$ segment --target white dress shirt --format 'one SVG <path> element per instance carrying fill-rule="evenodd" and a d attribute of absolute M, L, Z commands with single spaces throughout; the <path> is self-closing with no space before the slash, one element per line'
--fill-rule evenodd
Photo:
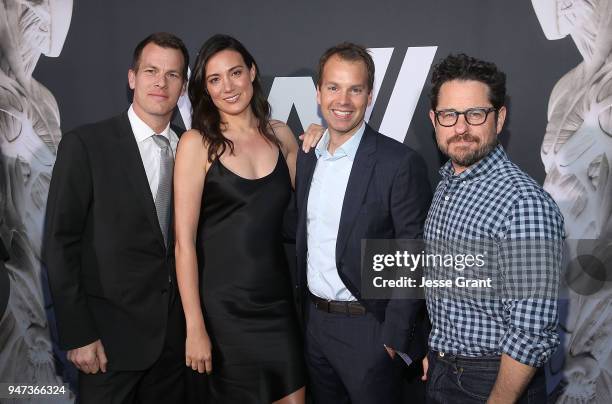
<path fill-rule="evenodd" d="M 137 115 L 134 111 L 131 105 L 128 111 L 128 116 L 132 130 L 134 134 L 145 170 L 148 182 L 154 199 L 156 198 L 159 180 L 160 170 L 160 164 L 161 148 L 155 142 L 152 137 L 156 133 L 143 121 Z M 159 135 L 166 137 L 169 141 L 174 157 L 178 142 L 178 137 L 174 131 L 170 128 L 169 122 L 166 127 Z"/>
<path fill-rule="evenodd" d="M 339 276 L 336 264 L 336 245 L 342 208 L 347 185 L 354 159 L 365 129 L 365 124 L 363 124 L 352 137 L 336 149 L 333 155 L 328 151 L 330 136 L 327 129 L 314 151 L 318 159 L 311 183 L 307 205 L 307 279 L 309 290 L 315 295 L 326 300 L 353 301 L 357 300 L 346 287 Z"/>

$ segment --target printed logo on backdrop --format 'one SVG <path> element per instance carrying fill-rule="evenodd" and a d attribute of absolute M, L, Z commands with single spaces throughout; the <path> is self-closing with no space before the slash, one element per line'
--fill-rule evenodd
<path fill-rule="evenodd" d="M 426 47 L 409 47 L 406 52 L 398 75 L 378 130 L 382 133 L 403 143 L 438 46 L 428 46 Z M 268 96 L 268 100 L 271 105 L 273 118 L 286 122 L 294 107 L 302 127 L 307 128 L 310 123 L 322 124 L 322 120 L 319 114 L 316 98 L 316 86 L 312 77 L 308 76 L 300 77 L 275 77 Z M 375 78 L 371 106 L 367 109 L 365 119 L 368 121 L 378 98 L 378 94 L 386 74 L 394 49 L 395 48 L 369 48 L 375 64 Z M 186 128 L 191 128 L 191 105 L 186 94 L 180 98 L 178 105 L 180 113 Z M 393 80 L 388 76 L 387 80 Z"/>

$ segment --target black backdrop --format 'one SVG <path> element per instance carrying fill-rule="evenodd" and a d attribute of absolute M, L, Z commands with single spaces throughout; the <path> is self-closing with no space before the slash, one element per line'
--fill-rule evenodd
<path fill-rule="evenodd" d="M 63 132 L 83 123 L 106 118 L 129 106 L 126 78 L 134 45 L 151 32 L 161 30 L 173 32 L 185 40 L 193 60 L 202 43 L 213 33 L 227 33 L 241 40 L 258 61 L 266 89 L 270 88 L 274 76 L 313 76 L 318 58 L 326 48 L 340 41 L 349 40 L 372 48 L 391 47 L 395 49 L 370 120 L 374 127 L 379 127 L 407 47 L 438 46 L 434 62 L 453 52 L 462 52 L 497 63 L 508 75 L 509 117 L 502 140 L 511 158 L 542 184 L 545 174 L 538 154 L 545 129 L 548 97 L 557 80 L 582 60 L 570 37 L 555 41 L 547 41 L 529 1 L 437 0 L 433 1 L 386 0 L 378 2 L 355 0 L 292 2 L 278 0 L 225 2 L 217 0 L 197 1 L 86 1 L 75 2 L 70 30 L 63 50 L 58 59 L 43 58 L 33 75 L 51 90 L 59 104 Z M 442 161 L 437 151 L 428 117 L 427 83 L 416 107 L 405 142 L 420 151 L 428 162 L 432 183 L 437 182 L 437 170 Z M 289 121 L 295 133 L 303 129 L 293 113 Z"/>

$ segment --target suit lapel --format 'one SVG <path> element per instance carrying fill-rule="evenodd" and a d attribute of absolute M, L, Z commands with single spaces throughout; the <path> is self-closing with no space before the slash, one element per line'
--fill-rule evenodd
<path fill-rule="evenodd" d="M 317 157 L 313 149 L 311 152 L 304 155 L 304 165 L 303 182 L 304 186 L 300 196 L 299 204 L 298 208 L 304 215 L 306 211 L 308 197 L 315 168 L 317 163 Z"/>
<path fill-rule="evenodd" d="M 344 198 L 336 244 L 336 261 L 339 268 L 339 262 L 347 243 L 366 193 L 375 164 L 375 160 L 373 154 L 376 149 L 376 134 L 367 124 L 364 134 L 356 153 L 355 159 L 352 166 Z"/>
<path fill-rule="evenodd" d="M 135 198 L 141 204 L 146 215 L 160 243 L 164 245 L 163 237 L 157 216 L 155 205 L 142 160 L 129 120 L 126 112 L 115 121 L 118 126 L 117 130 L 119 147 L 118 148 L 118 164 L 122 165 L 127 179 L 128 179 L 135 191 Z"/>
<path fill-rule="evenodd" d="M 307 227 L 307 203 L 313 175 L 317 162 L 316 154 L 313 150 L 306 154 L 302 154 L 301 150 L 297 153 L 301 153 L 298 157 L 298 170 L 297 174 L 299 183 L 297 195 L 297 204 L 298 210 L 296 243 L 298 258 L 298 271 L 297 275 L 298 284 L 306 285 L 306 279 Z"/>

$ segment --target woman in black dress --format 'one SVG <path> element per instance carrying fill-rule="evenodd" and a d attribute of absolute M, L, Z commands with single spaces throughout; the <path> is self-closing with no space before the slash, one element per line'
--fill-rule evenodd
<path fill-rule="evenodd" d="M 282 122 L 269 120 L 270 106 L 262 93 L 256 63 L 240 42 L 226 35 L 214 35 L 201 47 L 188 88 L 193 111 L 193 129 L 182 135 L 178 148 L 175 166 L 176 267 L 179 288 L 187 322 L 186 365 L 202 373 L 207 372 L 213 402 L 242 403 L 305 403 L 305 374 L 301 341 L 293 300 L 290 278 L 282 244 L 282 220 L 294 181 L 297 143 L 291 130 Z"/>

